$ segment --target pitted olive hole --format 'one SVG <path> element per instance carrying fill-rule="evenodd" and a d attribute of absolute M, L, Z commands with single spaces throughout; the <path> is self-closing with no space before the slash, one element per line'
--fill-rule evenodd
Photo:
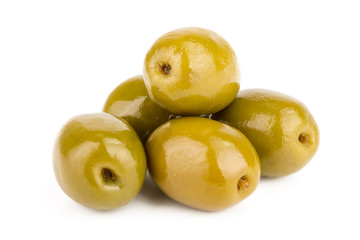
<path fill-rule="evenodd" d="M 238 182 L 238 187 L 237 185 L 238 191 L 245 191 L 249 189 L 250 185 L 246 176 L 242 176 Z"/>
<path fill-rule="evenodd" d="M 111 170 L 107 168 L 103 168 L 101 172 L 102 177 L 105 182 L 112 182 L 112 183 L 116 182 L 116 176 Z"/>
<path fill-rule="evenodd" d="M 298 137 L 298 141 L 303 144 L 309 143 L 308 142 L 308 136 L 306 134 L 302 133 L 300 133 Z"/>
<path fill-rule="evenodd" d="M 159 67 L 161 71 L 164 75 L 169 75 L 171 71 L 171 66 L 169 64 L 165 63 L 161 63 L 160 62 Z"/>

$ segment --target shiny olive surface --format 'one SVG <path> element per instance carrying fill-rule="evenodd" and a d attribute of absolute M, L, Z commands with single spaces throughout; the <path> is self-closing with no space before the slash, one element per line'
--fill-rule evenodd
<path fill-rule="evenodd" d="M 260 164 L 258 156 L 250 141 L 238 130 L 228 125 L 209 119 L 198 117 L 184 117 L 169 121 L 158 128 L 152 133 L 146 143 L 146 150 L 150 175 L 154 181 L 166 195 L 179 202 L 192 207 L 209 211 L 221 210 L 237 203 L 249 196 L 256 189 L 260 176 Z"/>
<path fill-rule="evenodd" d="M 229 124 L 238 129 L 247 136 L 254 146 L 258 153 L 261 161 L 262 176 L 276 177 L 288 175 L 298 171 L 308 163 L 317 150 L 319 143 L 319 130 L 317 124 L 308 109 L 302 102 L 284 94 L 273 91 L 261 89 L 249 89 L 240 92 L 234 102 L 224 110 L 214 115 L 213 119 L 219 120 Z"/>
<path fill-rule="evenodd" d="M 118 86 L 112 91 L 105 103 L 103 111 L 124 119 L 133 127 L 143 142 L 144 143 L 152 131 L 169 119 L 171 113 L 166 110 L 150 99 L 144 83 L 143 77 L 140 75 L 129 79 Z"/>
<path fill-rule="evenodd" d="M 53 157 L 53 165 L 56 178 L 61 188 L 70 198 L 83 205 L 90 208 L 100 210 L 106 210 L 116 208 L 126 204 L 134 198 L 142 187 L 147 168 L 145 152 L 141 142 L 134 130 L 125 121 L 106 113 L 96 113 L 76 116 L 68 121 L 63 127 L 58 135 L 54 146 Z"/>
<path fill-rule="evenodd" d="M 144 80 L 150 96 L 153 100 L 171 112 L 180 115 L 199 115 L 210 114 L 219 111 L 224 108 L 234 100 L 239 89 L 240 85 L 239 69 L 237 59 L 233 50 L 227 41 L 214 32 L 206 29 L 192 27 L 194 28 L 183 28 L 172 31 L 162 36 L 156 41 L 148 52 L 145 59 L 144 66 Z"/>

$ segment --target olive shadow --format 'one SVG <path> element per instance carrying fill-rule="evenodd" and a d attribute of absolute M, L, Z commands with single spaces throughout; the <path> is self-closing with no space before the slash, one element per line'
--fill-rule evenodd
<path fill-rule="evenodd" d="M 273 177 L 261 176 L 260 179 L 260 181 L 277 181 L 281 180 L 281 177 Z"/>
<path fill-rule="evenodd" d="M 289 184 L 295 180 L 295 179 L 292 175 L 288 175 L 288 176 L 275 177 L 271 177 L 261 176 L 258 187 L 264 190 L 267 189 L 266 191 L 268 191 L 268 190 Z"/>
<path fill-rule="evenodd" d="M 171 199 L 164 194 L 161 190 L 153 181 L 148 173 L 147 173 L 145 177 L 145 179 L 142 188 L 137 196 L 142 199 L 140 200 L 155 205 L 180 205 L 180 204 Z"/>
<path fill-rule="evenodd" d="M 138 196 L 142 198 L 141 199 L 154 204 L 164 204 L 162 203 L 169 201 L 173 201 L 167 197 L 153 181 L 148 173 L 147 173 L 145 177 L 143 185 L 141 190 L 140 191 Z"/>
<path fill-rule="evenodd" d="M 139 193 L 137 197 L 138 199 L 151 205 L 163 208 L 176 208 L 184 210 L 184 209 L 190 211 L 198 211 L 202 212 L 202 211 L 182 204 L 172 199 L 165 195 L 162 191 L 154 182 L 151 178 L 149 174 L 147 172 L 144 182 L 143 186 Z"/>
<path fill-rule="evenodd" d="M 286 176 L 272 177 L 265 176 L 261 176 L 260 181 L 261 182 L 279 182 L 286 181 L 292 178 L 292 176 L 290 175 Z"/>

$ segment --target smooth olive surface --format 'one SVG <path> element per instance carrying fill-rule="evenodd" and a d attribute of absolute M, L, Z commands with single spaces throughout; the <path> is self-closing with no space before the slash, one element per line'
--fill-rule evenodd
<path fill-rule="evenodd" d="M 319 142 L 319 130 L 317 124 L 310 112 L 304 104 L 298 100 L 284 94 L 273 91 L 261 89 L 249 89 L 240 92 L 234 102 L 224 110 L 214 115 L 213 119 L 220 120 L 233 126 L 245 134 L 252 143 L 257 151 L 261 162 L 262 176 L 276 177 L 288 175 L 298 171 L 306 165 L 314 155 L 318 148 Z"/>
<path fill-rule="evenodd" d="M 144 83 L 143 77 L 140 75 L 129 79 L 118 86 L 113 90 L 107 99 L 104 106 L 103 111 L 124 119 L 133 127 L 141 139 L 144 143 L 152 131 L 169 119 L 171 113 L 166 110 L 150 99 Z"/>
<path fill-rule="evenodd" d="M 116 208 L 126 204 L 136 196 L 143 184 L 147 168 L 146 165 L 146 158 L 143 146 L 135 131 L 125 121 L 106 113 L 97 113 L 76 116 L 68 121 L 63 127 L 58 135 L 54 146 L 53 157 L 53 165 L 56 178 L 61 188 L 70 198 L 83 205 L 90 208 L 100 210 L 106 210 Z"/>
<path fill-rule="evenodd" d="M 162 191 L 171 198 L 186 205 L 203 210 L 214 211 L 223 209 L 242 201 L 254 191 L 260 178 L 260 164 L 258 156 L 250 141 L 238 130 L 228 125 L 209 119 L 198 117 L 184 117 L 169 121 L 161 126 L 152 133 L 146 143 L 149 171 L 152 178 Z"/>
<path fill-rule="evenodd" d="M 148 52 L 145 59 L 144 66 L 144 80 L 150 96 L 153 100 L 171 112 L 180 115 L 201 115 L 214 113 L 224 108 L 233 101 L 240 87 L 240 82 L 239 69 L 237 59 L 233 50 L 226 40 L 214 32 L 206 29 L 192 27 L 194 28 L 183 28 L 172 31 L 162 36 L 156 41 Z"/>

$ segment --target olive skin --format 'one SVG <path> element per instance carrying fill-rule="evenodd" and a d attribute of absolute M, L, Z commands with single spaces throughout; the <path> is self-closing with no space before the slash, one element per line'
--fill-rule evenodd
<path fill-rule="evenodd" d="M 304 104 L 298 100 L 287 95 L 274 91 L 262 89 L 247 89 L 239 92 L 237 97 L 232 104 L 222 111 L 212 116 L 212 118 L 226 123 L 240 130 L 252 143 L 257 151 L 260 158 L 262 171 L 261 176 L 276 177 L 285 176 L 296 172 L 303 168 L 311 159 L 317 151 L 319 144 L 319 129 L 317 124 L 310 112 Z"/>
<path fill-rule="evenodd" d="M 147 169 L 146 158 L 143 146 L 136 133 L 128 123 L 109 114 L 105 113 L 97 113 L 93 114 L 86 114 L 77 116 L 71 119 L 63 126 L 56 139 L 53 152 L 53 166 L 56 178 L 59 185 L 66 194 L 75 201 L 89 208 L 100 210 L 107 210 L 117 208 L 126 204 L 134 198 L 142 187 Z"/>
<path fill-rule="evenodd" d="M 166 110 L 150 99 L 142 76 L 138 75 L 127 80 L 119 85 L 111 92 L 106 101 L 103 108 L 103 112 L 109 113 L 115 116 L 126 120 L 136 131 L 143 143 L 145 143 L 150 133 L 163 123 L 169 120 L 171 113 Z"/>
<path fill-rule="evenodd" d="M 153 45 L 147 53 L 144 63 L 144 80 L 150 96 L 150 98 L 166 109 L 175 114 L 182 115 L 205 115 L 217 112 L 224 108 L 233 101 L 240 87 L 240 78 L 238 62 L 234 51 L 226 40 L 214 32 L 203 28 L 191 27 L 193 28 L 183 28 L 172 31 L 160 37 Z"/>
<path fill-rule="evenodd" d="M 165 194 L 176 201 L 195 208 L 208 211 L 217 211 L 231 206 L 243 200 L 253 192 L 258 184 L 260 176 L 260 164 L 258 156 L 250 141 L 238 130 L 228 125 L 209 119 L 198 117 L 184 117 L 174 119 L 162 125 L 152 133 L 146 143 L 146 149 L 149 173 L 154 181 Z"/>

